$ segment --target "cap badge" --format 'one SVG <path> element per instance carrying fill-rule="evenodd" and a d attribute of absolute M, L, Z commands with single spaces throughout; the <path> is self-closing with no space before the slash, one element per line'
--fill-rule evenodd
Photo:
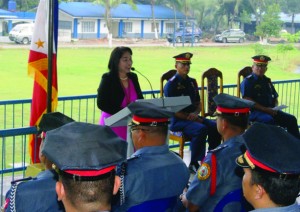
<path fill-rule="evenodd" d="M 209 177 L 211 173 L 211 169 L 209 164 L 205 163 L 204 162 L 198 170 L 197 176 L 199 180 L 205 180 Z"/>
<path fill-rule="evenodd" d="M 185 56 L 188 60 L 189 59 L 191 55 L 187 53 Z"/>
<path fill-rule="evenodd" d="M 261 56 L 260 59 L 260 61 L 265 61 L 265 57 L 263 56 Z"/>

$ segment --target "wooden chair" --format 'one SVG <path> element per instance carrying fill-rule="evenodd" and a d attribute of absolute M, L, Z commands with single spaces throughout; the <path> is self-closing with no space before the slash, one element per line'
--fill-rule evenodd
<path fill-rule="evenodd" d="M 252 73 L 252 68 L 251 66 L 247 66 L 245 67 L 238 72 L 237 85 L 237 97 L 240 97 L 240 85 L 242 80 L 241 80 L 241 77 L 243 77 L 242 79 L 243 79 Z"/>
<path fill-rule="evenodd" d="M 217 95 L 219 93 L 223 93 L 223 79 L 222 72 L 214 68 L 210 68 L 202 74 L 201 83 L 201 116 L 205 117 L 208 116 L 212 116 L 216 109 L 216 105 L 214 101 L 213 102 L 213 97 Z M 206 80 L 207 89 L 205 89 L 205 82 Z"/>
<path fill-rule="evenodd" d="M 184 148 L 185 142 L 189 140 L 186 136 L 185 137 L 181 131 L 178 131 L 174 132 L 170 130 L 169 133 L 169 139 L 179 142 L 179 154 L 182 159 L 184 155 Z M 160 97 L 164 97 L 164 93 L 163 89 L 164 85 L 164 81 L 168 81 L 170 79 L 175 75 L 177 71 L 174 69 L 173 69 L 166 72 L 161 76 L 160 83 Z"/>

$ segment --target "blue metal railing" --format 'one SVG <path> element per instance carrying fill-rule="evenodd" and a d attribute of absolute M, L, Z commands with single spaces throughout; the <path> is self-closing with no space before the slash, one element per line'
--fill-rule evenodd
<path fill-rule="evenodd" d="M 24 177 L 27 164 L 30 164 L 28 153 L 28 135 L 37 133 L 36 127 L 28 127 L 29 123 L 30 115 L 31 99 L 26 99 L 22 100 L 14 100 L 0 101 L 0 149 L 1 155 L 0 162 L 1 166 L 0 173 L 0 195 L 5 193 L 10 186 L 6 184 L 14 179 Z M 87 122 L 97 124 L 100 116 L 100 110 L 97 108 L 96 95 L 69 96 L 67 97 L 59 97 L 57 110 L 71 117 L 76 121 Z M 284 104 L 289 106 L 285 111 L 294 115 L 298 118 L 300 116 L 298 107 L 300 102 L 299 92 L 300 90 L 300 79 L 298 80 L 290 80 L 273 82 L 275 87 L 279 94 L 279 100 L 280 104 Z M 236 85 L 224 85 L 223 90 L 224 92 L 232 95 L 236 95 Z M 152 91 L 144 91 L 143 93 L 144 97 L 149 99 L 152 98 Z M 159 90 L 154 90 L 153 93 L 157 96 L 159 96 Z M 2 197 L 0 198 L 1 206 L 3 203 Z M 179 145 L 172 145 L 173 148 Z"/>

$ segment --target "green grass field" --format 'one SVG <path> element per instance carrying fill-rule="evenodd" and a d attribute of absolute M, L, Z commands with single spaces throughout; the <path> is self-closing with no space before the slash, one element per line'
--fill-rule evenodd
<path fill-rule="evenodd" d="M 201 73 L 209 68 L 214 67 L 223 72 L 224 84 L 235 84 L 237 79 L 237 72 L 245 66 L 252 64 L 251 57 L 256 54 L 252 44 L 244 46 L 209 47 L 133 47 L 133 55 L 134 67 L 148 77 L 151 82 L 154 89 L 159 89 L 159 80 L 162 73 L 170 69 L 174 68 L 174 60 L 172 57 L 177 54 L 188 51 L 193 53 L 192 63 L 190 76 L 195 77 L 200 84 Z M 107 65 L 110 53 L 113 49 L 105 48 L 58 48 L 58 76 L 59 96 L 69 96 L 91 94 L 95 94 L 97 90 L 102 74 L 107 71 Z M 27 76 L 27 64 L 29 49 L 0 49 L 0 68 L 1 87 L 0 92 L 1 100 L 22 99 L 31 98 L 32 91 L 33 79 Z M 276 46 L 265 46 L 264 50 L 272 59 L 267 74 L 273 80 L 298 79 L 300 75 L 293 72 L 300 63 L 300 53 L 299 49 L 295 49 L 284 54 L 278 52 Z M 148 82 L 141 76 L 139 76 L 140 83 L 143 90 L 151 90 Z"/>

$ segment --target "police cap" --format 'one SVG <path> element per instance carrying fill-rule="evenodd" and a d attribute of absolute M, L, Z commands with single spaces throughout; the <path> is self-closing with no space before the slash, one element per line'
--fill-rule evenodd
<path fill-rule="evenodd" d="M 164 108 L 159 107 L 154 104 L 150 103 L 142 102 L 133 102 L 127 106 L 132 113 L 133 114 L 132 121 L 130 124 L 132 126 L 142 125 L 143 126 L 164 126 L 168 125 L 169 121 L 169 117 L 170 119 L 174 114 L 174 113 Z"/>
<path fill-rule="evenodd" d="M 250 109 L 255 103 L 251 101 L 235 97 L 235 96 L 230 95 L 222 93 L 214 97 L 213 99 L 217 106 L 216 111 L 214 114 L 215 115 L 223 115 L 221 114 L 228 115 L 232 115 L 237 116 L 244 115 L 248 115 L 250 111 Z"/>
<path fill-rule="evenodd" d="M 191 64 L 191 59 L 193 56 L 193 54 L 188 52 L 185 53 L 183 53 L 175 56 L 172 58 L 175 58 L 175 61 L 178 62 L 183 63 L 187 63 Z"/>
<path fill-rule="evenodd" d="M 43 115 L 40 122 L 38 126 L 39 130 L 39 132 L 47 132 L 47 131 L 55 129 L 66 124 L 74 121 L 73 119 L 59 112 L 52 112 L 44 114 Z"/>
<path fill-rule="evenodd" d="M 245 153 L 239 157 L 238 157 L 236 161 L 238 165 L 245 168 L 249 168 L 257 170 L 266 172 L 270 174 L 276 174 L 280 176 L 295 176 L 300 175 L 300 159 L 299 155 L 300 149 L 300 140 L 296 138 L 292 135 L 287 132 L 282 128 L 277 126 L 260 123 L 254 123 L 243 135 L 245 143 L 247 149 Z"/>
<path fill-rule="evenodd" d="M 271 61 L 271 58 L 265 55 L 257 55 L 252 57 L 254 63 L 259 64 L 268 64 L 269 61 Z"/>
<path fill-rule="evenodd" d="M 76 122 L 72 122 L 61 127 L 47 132 L 42 152 L 50 161 L 52 161 L 61 174 L 70 178 L 81 181 L 88 180 L 90 181 L 95 180 L 102 179 L 104 174 L 110 174 L 115 169 L 116 165 L 126 160 L 127 142 L 119 137 L 107 126 L 103 126 L 86 123 Z"/>

